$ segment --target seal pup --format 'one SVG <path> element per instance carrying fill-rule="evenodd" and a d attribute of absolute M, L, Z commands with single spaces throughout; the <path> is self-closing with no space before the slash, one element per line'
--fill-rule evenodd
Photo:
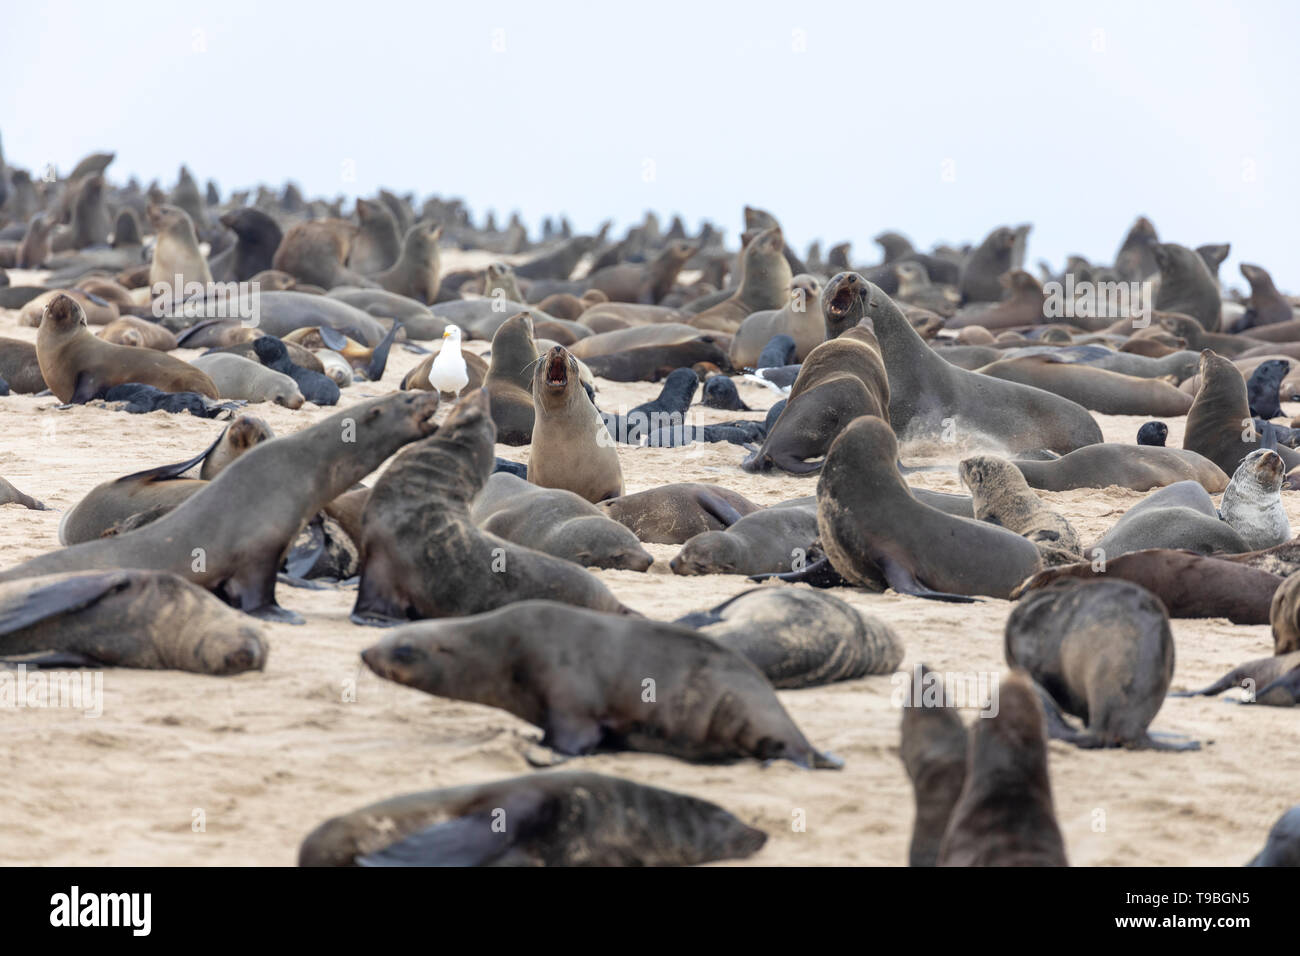
<path fill-rule="evenodd" d="M 678 368 L 668 375 L 658 396 L 653 400 L 634 407 L 625 415 L 601 412 L 606 429 L 616 441 L 629 444 L 647 444 L 648 438 L 663 429 L 673 429 L 681 432 L 686 423 L 685 418 L 700 382 L 696 374 L 691 368 Z"/>
<path fill-rule="evenodd" d="M 264 629 L 177 575 L 156 570 L 88 570 L 72 573 L 59 573 L 0 584 L 0 659 L 35 666 L 120 667 L 177 670 L 221 676 L 263 669 L 269 649 Z"/>
<path fill-rule="evenodd" d="M 895 434 L 883 420 L 865 416 L 850 423 L 830 447 L 817 489 L 820 541 L 832 567 L 850 582 L 879 591 L 886 584 L 901 593 L 950 599 L 955 596 L 981 595 L 1005 599 L 1017 585 L 1040 568 L 1041 558 L 1037 546 L 1014 532 L 979 521 L 951 515 L 918 501 L 905 483 L 896 466 L 898 450 Z"/>
<path fill-rule="evenodd" d="M 605 500 L 596 504 L 605 514 L 629 528 L 643 542 L 666 544 L 681 544 L 703 532 L 725 530 L 745 516 L 760 510 L 760 506 L 738 493 L 719 485 L 700 483 L 675 483 Z"/>
<path fill-rule="evenodd" d="M 535 417 L 528 467 L 528 481 L 539 486 L 570 490 L 593 503 L 620 496 L 625 490 L 615 442 L 608 431 L 604 420 L 582 387 L 577 360 L 562 346 L 554 346 L 538 361 L 533 377 L 533 393 Z"/>
<path fill-rule="evenodd" d="M 325 821 L 303 840 L 298 859 L 300 866 L 682 866 L 749 857 L 764 846 L 766 833 L 746 825 L 717 805 L 686 795 L 596 773 L 559 771 L 395 797 Z M 493 825 L 498 818 L 509 821 L 505 829 Z"/>
<path fill-rule="evenodd" d="M 301 408 L 305 399 L 296 382 L 288 376 L 242 356 L 228 353 L 212 353 L 195 358 L 191 364 L 209 377 L 216 384 L 220 399 L 237 399 L 257 403 L 269 401 L 291 409 Z"/>
<path fill-rule="evenodd" d="M 958 476 L 971 492 L 974 519 L 1004 527 L 1026 538 L 1038 547 L 1046 564 L 1072 563 L 1082 557 L 1081 545 L 1076 533 L 1064 516 L 1044 504 L 1030 489 L 1022 473 L 1007 460 L 989 454 L 963 459 L 958 466 Z"/>
<path fill-rule="evenodd" d="M 1300 805 L 1288 810 L 1278 819 L 1270 830 L 1264 848 L 1246 865 L 1252 867 L 1293 867 L 1300 866 Z"/>
<path fill-rule="evenodd" d="M 166 352 L 178 347 L 177 338 L 173 333 L 159 325 L 133 316 L 122 316 L 100 329 L 98 337 L 111 343 Z"/>
<path fill-rule="evenodd" d="M 1287 541 L 1292 537 L 1291 527 L 1281 499 L 1281 486 L 1286 475 L 1285 464 L 1275 451 L 1260 449 L 1249 453 L 1240 463 L 1223 495 L 1218 515 L 1239 533 L 1250 550 L 1262 550 Z"/>
<path fill-rule="evenodd" d="M 1136 441 L 1138 445 L 1157 447 L 1165 447 L 1168 433 L 1168 428 L 1165 423 L 1158 421 L 1144 423 L 1139 430 Z"/>
<path fill-rule="evenodd" d="M 701 402 L 703 406 L 720 410 L 747 411 L 752 410 L 740 397 L 733 381 L 725 375 L 716 374 L 704 379 Z"/>
<path fill-rule="evenodd" d="M 1026 595 L 1012 611 L 1005 625 L 1005 655 L 1009 667 L 1023 669 L 1060 709 L 1083 720 L 1087 730 L 1077 731 L 1061 719 L 1048 719 L 1050 734 L 1082 748 L 1121 747 L 1128 749 L 1197 750 L 1199 743 L 1176 744 L 1153 740 L 1148 730 L 1166 696 L 1175 666 L 1174 642 L 1165 608 L 1154 595 L 1130 581 L 1062 579 Z"/>
<path fill-rule="evenodd" d="M 469 517 L 479 528 L 504 539 L 583 566 L 621 570 L 646 571 L 654 560 L 627 527 L 608 517 L 597 507 L 574 493 L 560 489 L 541 489 L 516 476 L 505 472 L 493 472 L 472 504 Z"/>
<path fill-rule="evenodd" d="M 232 605 L 260 617 L 298 623 L 300 617 L 278 606 L 275 599 L 276 576 L 284 553 L 305 522 L 379 466 L 402 446 L 433 431 L 437 397 L 426 393 L 399 393 L 355 404 L 300 431 L 265 442 L 243 454 L 203 488 L 156 522 L 120 535 L 76 545 L 34 558 L 0 574 L 0 581 L 16 580 L 50 573 L 120 567 L 171 571 L 213 591 Z"/>
<path fill-rule="evenodd" d="M 574 563 L 513 543 L 477 528 L 470 518 L 470 506 L 494 469 L 494 430 L 486 391 L 480 390 L 461 400 L 434 436 L 409 448 L 388 467 L 372 490 L 363 512 L 361 581 L 351 617 L 354 623 L 381 626 L 412 619 L 473 614 L 534 597 L 560 600 L 612 612 L 628 611 L 599 580 Z M 535 444 L 529 461 L 539 455 Z"/>
<path fill-rule="evenodd" d="M 1012 591 L 1010 598 L 1017 601 L 1030 592 L 1065 577 L 1127 580 L 1142 587 L 1159 598 L 1172 618 L 1224 617 L 1236 624 L 1264 624 L 1269 622 L 1271 601 L 1283 580 L 1280 576 L 1236 562 L 1183 550 L 1151 549 L 1137 551 L 1114 558 L 1044 569 L 1025 580 Z"/>
<path fill-rule="evenodd" d="M 947 696 L 942 680 L 931 679 L 933 672 L 923 664 L 916 664 L 911 679 L 905 682 L 902 703 L 900 756 L 912 784 L 915 802 L 915 817 L 909 849 L 909 867 L 932 867 L 936 865 L 943 836 L 964 784 L 967 758 L 968 733 L 957 710 Z"/>
<path fill-rule="evenodd" d="M 29 510 L 50 510 L 44 503 L 23 493 L 7 480 L 0 476 L 0 506 L 10 504 L 18 504 Z"/>
<path fill-rule="evenodd" d="M 544 730 L 542 745 L 567 755 L 585 755 L 601 749 L 645 751 L 700 762 L 785 759 L 807 768 L 840 769 L 842 761 L 816 750 L 790 718 L 764 675 L 743 656 L 683 626 L 605 613 L 548 601 L 527 600 L 478 615 L 401 626 L 361 654 L 364 661 L 378 676 L 434 695 L 499 707 Z"/>
<path fill-rule="evenodd" d="M 221 397 L 216 383 L 199 368 L 163 353 L 105 342 L 89 332 L 82 306 L 72 296 L 57 294 L 45 305 L 37 337 L 37 357 L 43 378 L 61 402 L 75 404 L 87 402 L 113 386 L 129 383 L 152 385 L 168 392 L 194 392 L 211 399 Z"/>
<path fill-rule="evenodd" d="M 1021 672 L 1014 672 L 1000 682 L 997 716 L 976 720 L 970 732 L 967 766 L 962 792 L 952 812 L 936 861 L 938 866 L 1068 866 L 1062 835 L 1056 817 L 1048 772 L 1047 747 L 1042 706 L 1030 680 Z"/>
<path fill-rule="evenodd" d="M 1290 361 L 1283 359 L 1272 359 L 1263 362 L 1255 368 L 1247 382 L 1248 405 L 1251 416 L 1267 420 L 1283 416 L 1279 401 L 1279 388 L 1290 370 Z"/>
<path fill-rule="evenodd" d="M 1221 303 L 1218 285 L 1202 257 L 1192 250 L 1174 243 L 1157 243 L 1152 248 L 1160 273 L 1160 282 L 1155 299 L 1154 307 L 1156 311 L 1178 313 L 1192 317 L 1208 332 L 1218 332 L 1221 327 Z"/>
<path fill-rule="evenodd" d="M 488 371 L 483 383 L 489 394 L 492 417 L 497 430 L 497 442 L 510 445 L 526 445 L 532 441 L 535 412 L 532 390 L 533 375 L 538 358 L 538 351 L 534 336 L 534 326 L 531 314 L 525 312 L 514 315 L 500 326 L 493 337 Z"/>
<path fill-rule="evenodd" d="M 951 426 L 960 434 L 980 436 L 1003 443 L 1011 453 L 1047 448 L 1060 454 L 1103 441 L 1099 426 L 1087 410 L 1065 398 L 1038 389 L 964 370 L 947 362 L 928 346 L 884 292 L 855 273 L 841 273 L 831 280 L 822 296 L 827 329 L 854 326 L 863 318 L 870 319 L 889 377 L 889 421 L 896 432 L 906 438 L 938 433 Z"/>
<path fill-rule="evenodd" d="M 302 367 L 294 362 L 285 343 L 274 336 L 265 335 L 254 339 L 251 345 L 254 353 L 263 366 L 293 380 L 304 399 L 320 406 L 337 405 L 340 395 L 339 386 L 321 371 Z M 386 362 L 386 353 L 380 360 L 381 364 Z M 399 326 L 395 326 L 391 334 L 395 334 Z"/>
<path fill-rule="evenodd" d="M 872 675 L 893 673 L 902 661 L 904 649 L 901 639 L 887 623 L 860 612 L 838 598 L 824 592 L 788 587 L 757 587 L 744 592 L 707 611 L 695 612 L 678 619 L 675 623 L 692 628 L 712 640 L 741 654 L 753 663 L 777 689 L 805 688 Z"/>

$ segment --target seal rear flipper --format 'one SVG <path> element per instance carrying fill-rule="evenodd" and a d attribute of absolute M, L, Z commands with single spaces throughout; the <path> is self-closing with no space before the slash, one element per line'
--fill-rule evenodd
<path fill-rule="evenodd" d="M 1185 735 L 1180 735 L 1157 732 L 1149 732 L 1142 740 L 1132 745 L 1125 745 L 1132 749 L 1147 749 L 1172 752 L 1182 752 L 1199 751 L 1202 744 L 1198 741 L 1187 739 Z"/>
<path fill-rule="evenodd" d="M 720 496 L 714 493 L 706 491 L 701 491 L 696 496 L 697 502 L 704 511 L 721 523 L 725 527 L 729 527 L 739 521 L 742 516 L 736 509 Z"/>
<path fill-rule="evenodd" d="M 505 812 L 499 824 L 491 810 L 456 818 L 413 833 L 382 849 L 356 858 L 355 862 L 361 866 L 482 866 L 490 864 L 509 850 L 520 825 L 514 813 Z M 506 830 L 499 829 L 504 823 Z"/>
<path fill-rule="evenodd" d="M 927 599 L 958 603 L 978 603 L 978 599 L 970 596 L 932 590 L 919 582 L 902 564 L 886 556 L 878 563 L 888 585 L 897 592 Z"/>
<path fill-rule="evenodd" d="M 1056 701 L 1048 691 L 1036 682 L 1033 682 L 1033 687 L 1038 696 L 1044 712 L 1046 727 L 1049 738 L 1061 740 L 1085 748 L 1102 747 L 1107 745 L 1098 737 L 1078 729 L 1066 718 Z"/>
<path fill-rule="evenodd" d="M 328 348 L 334 351 L 341 352 L 347 348 L 347 337 L 341 332 L 329 326 L 322 325 L 318 327 L 318 333 L 323 344 Z"/>
<path fill-rule="evenodd" d="M 1289 695 L 1294 703 L 1300 689 L 1300 667 L 1296 667 L 1267 685 L 1255 695 L 1255 701 L 1263 703 L 1265 698 L 1278 691 L 1282 691 Z"/>
<path fill-rule="evenodd" d="M 16 633 L 33 625 L 65 614 L 78 612 L 92 606 L 105 597 L 130 587 L 130 579 L 126 572 L 116 570 L 79 576 L 71 579 L 36 587 L 13 599 L 0 603 L 0 637 Z"/>
<path fill-rule="evenodd" d="M 819 751 L 813 751 L 812 760 L 812 769 L 828 769 L 841 770 L 845 765 L 845 761 L 836 755 L 828 751 L 823 752 Z"/>
<path fill-rule="evenodd" d="M 284 564 L 286 573 L 294 579 L 303 580 L 307 579 L 326 549 L 326 538 L 319 514 L 316 514 L 304 529 L 309 538 L 299 546 L 296 539 L 287 556 Z"/>
<path fill-rule="evenodd" d="M 195 457 L 185 461 L 161 466 L 130 474 L 118 479 L 116 483 L 159 481 L 175 479 L 204 461 L 220 443 L 227 432 L 224 428 L 214 441 Z"/>
<path fill-rule="evenodd" d="M 751 575 L 747 579 L 759 583 L 774 579 L 789 583 L 806 583 L 815 588 L 848 587 L 852 585 L 838 573 L 831 564 L 829 558 L 823 557 L 801 569 L 788 572 Z"/>
<path fill-rule="evenodd" d="M 364 372 L 370 382 L 379 382 L 385 370 L 392 344 L 397 334 L 403 327 L 402 323 L 394 321 L 393 325 L 378 345 L 372 350 L 371 361 Z"/>

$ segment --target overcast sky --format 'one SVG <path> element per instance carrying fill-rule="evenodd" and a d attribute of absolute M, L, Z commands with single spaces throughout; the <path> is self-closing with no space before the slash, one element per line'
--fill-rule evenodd
<path fill-rule="evenodd" d="M 533 226 L 546 214 L 567 213 L 577 229 L 590 229 L 606 216 L 626 225 L 648 208 L 695 223 L 709 217 L 736 239 L 745 202 L 774 211 L 800 251 L 812 239 L 853 241 L 855 262 L 878 262 L 875 233 L 897 228 L 919 245 L 979 239 L 998 223 L 1034 222 L 1027 261 L 1061 264 L 1070 252 L 1109 263 L 1133 218 L 1148 214 L 1163 239 L 1184 243 L 1232 242 L 1221 276 L 1242 286 L 1238 262 L 1263 264 L 1286 291 L 1300 291 L 1296 233 L 1300 212 L 1300 69 L 1296 57 L 1300 2 L 934 3 L 764 3 L 664 2 L 626 4 L 465 2 L 287 4 L 225 0 L 219 3 L 43 3 L 6 6 L 1 47 L 0 133 L 10 165 L 67 170 L 86 152 L 116 150 L 110 178 L 173 181 L 180 162 L 223 189 L 294 178 L 310 194 L 369 194 L 379 186 L 465 198 L 474 212 L 519 210 Z"/>

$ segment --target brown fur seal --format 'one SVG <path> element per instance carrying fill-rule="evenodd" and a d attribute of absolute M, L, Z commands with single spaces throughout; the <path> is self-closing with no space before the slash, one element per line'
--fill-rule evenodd
<path fill-rule="evenodd" d="M 1067 866 L 1064 843 L 1056 817 L 1048 772 L 1047 747 L 1042 706 L 1031 682 L 1018 671 L 1000 681 L 997 716 L 976 720 L 971 730 L 965 782 L 944 836 L 937 861 L 938 866 Z"/>
<path fill-rule="evenodd" d="M 356 214 L 360 224 L 352 243 L 347 262 L 349 268 L 363 275 L 384 271 L 395 264 L 401 251 L 402 242 L 395 217 L 382 202 L 358 198 L 355 205 Z"/>
<path fill-rule="evenodd" d="M 803 362 L 811 352 L 825 340 L 825 326 L 820 302 L 821 284 L 816 277 L 802 273 L 793 278 L 789 286 L 788 301 L 780 309 L 754 312 L 745 319 L 734 336 L 729 353 L 732 365 L 737 368 L 755 367 L 761 352 L 774 335 L 786 334 L 795 340 L 795 362 Z"/>
<path fill-rule="evenodd" d="M 1274 685 L 1300 667 L 1300 651 L 1292 651 L 1287 653 L 1249 661 L 1235 668 L 1208 686 L 1197 690 L 1171 692 L 1169 696 L 1183 697 L 1200 696 L 1214 696 L 1239 686 L 1243 691 L 1242 701 L 1264 705 L 1290 707 L 1296 704 L 1296 690 Z"/>
<path fill-rule="evenodd" d="M 1013 600 L 1062 578 L 1071 577 L 1088 580 L 1098 577 L 1130 581 L 1150 591 L 1163 602 L 1172 618 L 1225 617 L 1235 624 L 1268 624 L 1270 604 L 1283 579 L 1276 575 L 1234 562 L 1181 550 L 1152 549 L 1134 552 L 1101 562 L 1089 562 L 1044 569 L 1026 580 L 1009 595 Z"/>
<path fill-rule="evenodd" d="M 1293 574 L 1285 578 L 1273 596 L 1270 606 L 1269 616 L 1274 644 L 1274 655 L 1280 655 L 1300 650 L 1300 574 Z"/>
<path fill-rule="evenodd" d="M 760 232 L 743 251 L 743 273 L 739 287 L 725 300 L 694 315 L 687 323 L 697 328 L 735 333 L 747 317 L 756 311 L 782 309 L 787 299 L 793 274 L 784 256 L 784 240 L 779 225 Z"/>
<path fill-rule="evenodd" d="M 1217 515 L 1241 536 L 1248 550 L 1263 550 L 1292 540 L 1292 531 L 1281 497 L 1281 488 L 1286 475 L 1285 465 L 1277 452 L 1258 448 L 1243 458 L 1223 495 Z"/>
<path fill-rule="evenodd" d="M 0 506 L 10 504 L 18 504 L 29 510 L 50 510 L 44 503 L 21 492 L 11 483 L 0 476 Z"/>
<path fill-rule="evenodd" d="M 352 285 L 373 287 L 374 283 L 345 266 L 357 228 L 343 220 L 327 219 L 300 222 L 291 227 L 285 234 L 273 258 L 272 267 L 295 277 L 299 282 L 314 285 L 327 290 L 340 285 Z"/>
<path fill-rule="evenodd" d="M 1026 538 L 1037 546 L 1047 564 L 1065 563 L 1082 559 L 1081 545 L 1076 533 L 1064 516 L 1048 507 L 1031 491 L 1022 474 L 1012 463 L 992 455 L 981 455 L 962 460 L 958 467 L 959 478 L 971 492 L 974 518 L 1001 526 Z"/>
<path fill-rule="evenodd" d="M 1078 363 L 1057 362 L 1046 356 L 1026 356 L 1000 360 L 977 370 L 981 374 L 1039 388 L 1064 397 L 1088 409 L 1105 414 L 1161 416 L 1186 415 L 1192 404 L 1192 397 L 1165 381 L 1127 375 Z"/>
<path fill-rule="evenodd" d="M 167 669 L 222 676 L 263 669 L 269 651 L 263 627 L 230 609 L 180 576 L 162 571 L 132 570 L 101 570 L 46 575 L 0 585 L 0 658 L 32 665 Z"/>
<path fill-rule="evenodd" d="M 819 538 L 832 567 L 847 580 L 878 591 L 885 583 L 899 592 L 926 597 L 951 597 L 955 595 L 986 595 L 1005 599 L 1014 587 L 1040 568 L 1040 554 L 1033 544 L 1013 532 L 978 521 L 950 515 L 918 501 L 897 471 L 897 442 L 889 426 L 878 418 L 862 417 L 851 423 L 832 444 L 817 487 Z"/>
<path fill-rule="evenodd" d="M 887 417 L 890 403 L 889 377 L 875 336 L 863 328 L 856 328 L 818 346 L 802 364 L 788 397 L 786 406 L 770 429 L 761 448 L 741 464 L 746 471 L 759 472 L 774 466 L 791 474 L 810 474 L 820 470 L 825 456 L 834 439 L 849 422 L 861 416 Z"/>
<path fill-rule="evenodd" d="M 165 516 L 144 527 L 117 536 L 76 545 L 32 559 L 1 574 L 0 582 L 59 572 L 122 567 L 173 571 L 216 593 L 246 612 L 282 620 L 301 620 L 275 603 L 276 575 L 289 544 L 305 522 L 406 444 L 433 431 L 437 397 L 423 393 L 400 393 L 355 404 L 309 427 L 254 447 L 222 471 L 217 478 Z"/>
<path fill-rule="evenodd" d="M 627 610 L 595 577 L 572 563 L 480 531 L 470 519 L 470 505 L 493 471 L 495 434 L 485 390 L 463 398 L 435 435 L 407 450 L 390 465 L 373 488 L 363 514 L 361 581 L 351 620 L 360 624 L 387 624 L 402 620 L 474 614 L 517 601 L 539 598 L 560 600 L 617 613 Z M 538 457 L 536 445 L 529 460 Z"/>
<path fill-rule="evenodd" d="M 213 447 L 205 454 L 200 468 L 199 477 L 206 481 L 211 481 L 236 459 L 249 450 L 259 444 L 275 437 L 273 431 L 265 421 L 253 415 L 241 414 L 225 429 Z"/>
<path fill-rule="evenodd" d="M 1047 448 L 1061 454 L 1103 441 L 1100 428 L 1090 414 L 1076 403 L 1041 390 L 967 371 L 948 363 L 922 340 L 885 292 L 855 273 L 841 273 L 831 280 L 821 298 L 829 337 L 867 318 L 871 320 L 889 376 L 889 421 L 895 431 L 905 439 L 940 433 L 951 427 L 960 436 L 989 438 L 1006 446 L 1011 453 Z"/>
<path fill-rule="evenodd" d="M 696 612 L 678 619 L 675 623 L 695 628 L 701 634 L 749 659 L 777 689 L 805 688 L 895 671 L 905 653 L 901 639 L 885 621 L 863 614 L 830 593 L 799 588 L 763 586 L 746 591 L 707 611 Z"/>
<path fill-rule="evenodd" d="M 978 302 L 998 302 L 1004 297 L 1005 287 L 999 280 L 1002 275 L 1013 268 L 1012 251 L 1015 244 L 1015 231 L 1002 225 L 993 230 L 970 255 L 962 266 L 958 283 L 963 303 Z"/>
<path fill-rule="evenodd" d="M 219 398 L 219 389 L 210 377 L 192 365 L 162 353 L 104 342 L 91 334 L 86 326 L 85 315 L 77 301 L 66 295 L 57 295 L 46 306 L 37 337 L 37 355 L 43 377 L 59 400 L 66 403 L 84 403 L 114 385 L 136 383 L 151 385 L 168 392 L 194 392 L 212 399 Z"/>
<path fill-rule="evenodd" d="M 998 276 L 998 283 L 1005 291 L 1005 297 L 999 301 L 983 302 L 964 308 L 945 322 L 945 328 L 958 329 L 977 326 L 992 331 L 1031 325 L 1041 325 L 1044 321 L 1044 290 L 1041 282 L 1023 270 L 1014 270 Z"/>
<path fill-rule="evenodd" d="M 148 283 L 155 295 L 160 294 L 160 284 L 170 291 L 166 295 L 167 302 L 173 302 L 184 294 L 183 285 L 191 283 L 208 284 L 212 282 L 211 272 L 198 244 L 194 223 L 183 209 L 169 205 L 152 205 L 148 211 L 149 221 L 158 235 L 149 272 Z M 181 276 L 182 288 L 174 288 L 177 276 Z"/>
<path fill-rule="evenodd" d="M 101 339 L 116 344 L 145 348 L 166 352 L 178 347 L 177 338 L 173 333 L 159 325 L 131 316 L 123 316 L 104 327 L 98 334 Z"/>
<path fill-rule="evenodd" d="M 717 805 L 686 795 L 595 773 L 561 771 L 395 797 L 326 821 L 308 834 L 299 851 L 299 866 L 686 866 L 751 856 L 765 844 L 766 833 L 747 826 Z"/>
<path fill-rule="evenodd" d="M 700 249 L 687 241 L 677 240 L 668 243 L 649 263 L 621 263 L 600 269 L 588 276 L 586 280 L 590 288 L 600 291 L 611 301 L 657 304 L 670 293 L 684 264 Z"/>
<path fill-rule="evenodd" d="M 1252 423 L 1246 383 L 1241 373 L 1233 363 L 1206 348 L 1201 354 L 1199 373 L 1201 384 L 1187 418 L 1182 448 L 1196 452 L 1212 461 L 1227 475 L 1233 475 L 1244 457 L 1259 448 L 1259 438 Z M 1275 449 L 1286 464 L 1288 471 L 1300 464 L 1300 453 L 1284 446 Z"/>
<path fill-rule="evenodd" d="M 1152 492 L 1126 512 L 1094 545 L 1085 549 L 1084 556 L 1089 560 L 1110 559 L 1136 551 L 1161 548 L 1190 550 L 1201 554 L 1246 552 L 1250 548 L 1240 534 L 1219 516 L 1211 497 L 1199 483 L 1188 480 L 1174 483 Z"/>
<path fill-rule="evenodd" d="M 1211 495 L 1221 492 L 1228 486 L 1228 476 L 1213 462 L 1194 451 L 1147 445 L 1125 445 L 1108 443 L 1087 446 L 1056 459 L 1047 461 L 1013 460 L 1013 464 L 1022 472 L 1031 488 L 1052 491 L 1118 486 L 1137 491 L 1145 491 L 1186 480 L 1198 481 Z"/>
<path fill-rule="evenodd" d="M 492 339 L 491 362 L 483 384 L 489 394 L 492 417 L 497 429 L 497 441 L 509 445 L 526 445 L 532 441 L 535 413 L 532 386 L 538 351 L 534 339 L 533 319 L 530 313 L 518 313 L 501 325 Z"/>
<path fill-rule="evenodd" d="M 603 501 L 596 505 L 610 517 L 626 526 L 643 542 L 667 544 L 681 544 L 703 532 L 725 530 L 744 516 L 760 510 L 759 506 L 738 493 L 717 485 L 698 483 L 675 483 Z"/>
<path fill-rule="evenodd" d="M 588 567 L 645 571 L 654 560 L 629 529 L 605 515 L 599 508 L 573 493 L 565 490 L 540 488 L 512 474 L 494 472 L 474 501 L 469 518 L 482 530 L 526 547 Z"/>
<path fill-rule="evenodd" d="M 671 570 L 677 575 L 730 574 L 758 575 L 788 572 L 799 569 L 801 559 L 806 558 L 818 534 L 815 500 L 804 503 L 788 503 L 760 510 L 741 518 L 724 530 L 707 531 L 690 538 L 670 563 Z"/>
<path fill-rule="evenodd" d="M 1160 243 L 1152 247 L 1160 272 L 1160 283 L 1153 308 L 1162 312 L 1180 313 L 1195 318 L 1207 332 L 1219 332 L 1221 325 L 1221 303 L 1218 285 L 1202 257 L 1192 250 L 1174 243 Z"/>
<path fill-rule="evenodd" d="M 25 341 L 7 338 L 0 338 L 0 379 L 4 380 L 14 392 L 22 394 L 33 394 L 43 391 L 48 387 L 41 372 L 35 345 Z"/>
<path fill-rule="evenodd" d="M 19 319 L 19 325 L 31 327 L 39 327 L 46 306 L 57 296 L 62 295 L 69 296 L 78 302 L 86 316 L 87 324 L 106 326 L 119 319 L 120 315 L 116 306 L 110 302 L 101 301 L 86 292 L 76 289 L 61 289 L 44 293 L 31 299 L 23 306 Z"/>
<path fill-rule="evenodd" d="M 411 298 L 428 305 L 437 301 L 440 281 L 440 257 L 438 244 L 442 231 L 441 225 L 430 230 L 424 223 L 417 223 L 409 228 L 404 238 L 401 253 L 392 267 L 371 277 L 377 284 L 388 291 Z"/>
<path fill-rule="evenodd" d="M 1062 579 L 1026 594 L 1011 612 L 1005 627 L 1005 652 L 1008 666 L 1025 670 L 1062 710 L 1083 720 L 1087 730 L 1078 732 L 1061 718 L 1047 720 L 1052 736 L 1084 748 L 1119 747 L 1130 749 L 1199 750 L 1198 743 L 1174 744 L 1154 741 L 1147 729 L 1163 704 L 1175 667 L 1174 643 L 1166 610 L 1154 595 L 1130 581 Z"/>
<path fill-rule="evenodd" d="M 474 616 L 402 626 L 362 654 L 364 662 L 380 676 L 431 694 L 499 707 L 544 730 L 542 744 L 564 754 L 579 755 L 602 749 L 646 751 L 696 761 L 788 759 L 801 766 L 838 769 L 842 762 L 815 749 L 789 717 L 766 678 L 744 657 L 682 626 L 604 613 L 552 602 L 528 600 Z"/>
<path fill-rule="evenodd" d="M 941 679 L 923 664 L 918 664 L 905 684 L 902 705 L 900 756 L 912 784 L 915 802 L 915 818 L 909 850 L 909 867 L 931 867 L 936 865 L 943 836 L 963 787 L 966 768 L 968 735 L 959 713 L 945 695 Z M 938 689 L 937 700 L 926 700 L 926 687 Z"/>
<path fill-rule="evenodd" d="M 537 363 L 533 376 L 533 394 L 535 417 L 528 466 L 528 481 L 541 486 L 572 491 L 592 502 L 620 496 L 625 488 L 614 439 L 580 383 L 578 363 L 563 346 L 552 347 Z"/>
<path fill-rule="evenodd" d="M 271 402 L 292 409 L 300 408 L 305 400 L 296 382 L 288 376 L 264 366 L 259 362 L 230 353 L 211 353 L 197 358 L 190 364 L 207 374 L 216 385 L 220 398 L 245 400 L 254 403 Z"/>

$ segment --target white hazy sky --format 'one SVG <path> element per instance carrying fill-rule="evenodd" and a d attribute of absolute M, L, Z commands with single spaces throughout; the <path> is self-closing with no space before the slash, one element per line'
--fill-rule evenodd
<path fill-rule="evenodd" d="M 1244 287 L 1236 266 L 1244 260 L 1266 266 L 1283 289 L 1300 291 L 1295 235 L 1300 217 L 1300 69 L 1296 55 L 1300 10 L 1296 0 L 1223 2 L 871 2 L 411 3 L 222 1 L 7 4 L 0 39 L 0 132 L 9 164 L 66 171 L 87 151 L 113 149 L 118 157 L 109 175 L 173 182 L 180 162 L 223 189 L 293 178 L 310 194 L 368 194 L 379 186 L 464 197 L 475 212 L 519 210 L 532 225 L 563 211 L 582 230 L 607 217 L 626 225 L 648 209 L 718 222 L 734 243 L 745 202 L 773 210 L 800 251 L 812 239 L 854 241 L 855 261 L 877 262 L 876 232 L 898 228 L 924 248 L 937 241 L 979 240 L 995 224 L 1033 221 L 1028 258 L 1060 264 L 1069 252 L 1108 262 L 1136 214 L 1152 217 L 1162 238 L 1190 245 L 1231 240 L 1234 248 L 1220 275 Z"/>

